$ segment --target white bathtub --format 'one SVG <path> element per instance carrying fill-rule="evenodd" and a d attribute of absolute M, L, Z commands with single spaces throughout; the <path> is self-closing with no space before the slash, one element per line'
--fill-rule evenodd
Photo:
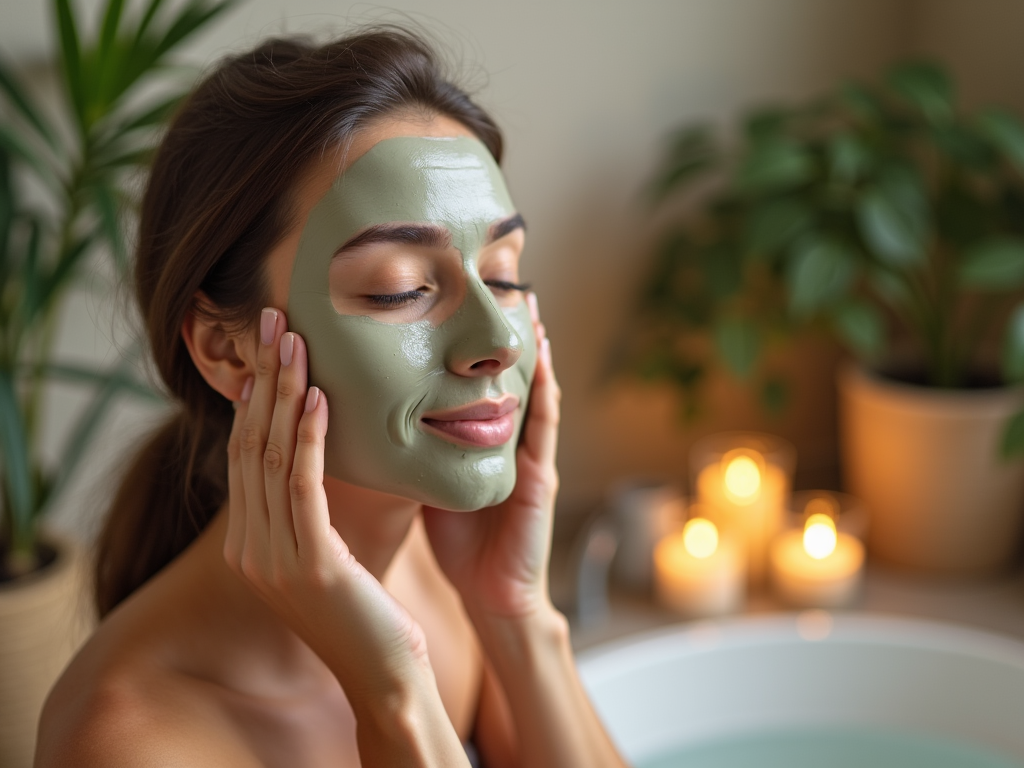
<path fill-rule="evenodd" d="M 716 623 L 688 624 L 648 633 L 580 653 L 579 668 L 585 685 L 609 731 L 627 759 L 640 762 L 694 744 L 770 730 L 847 727 L 891 730 L 960 741 L 986 747 L 1024 765 L 1024 643 L 971 629 L 919 620 L 809 612 L 802 614 L 738 619 Z"/>

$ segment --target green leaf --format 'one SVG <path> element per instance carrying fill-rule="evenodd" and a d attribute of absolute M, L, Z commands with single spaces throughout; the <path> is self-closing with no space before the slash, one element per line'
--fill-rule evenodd
<path fill-rule="evenodd" d="M 175 94 L 175 95 L 156 104 L 146 111 L 131 118 L 115 129 L 113 133 L 114 137 L 120 137 L 133 131 L 145 128 L 149 128 L 163 123 L 172 116 L 175 111 L 185 98 L 184 94 Z"/>
<path fill-rule="evenodd" d="M 1012 290 L 1024 286 L 1024 239 L 1004 237 L 986 241 L 967 250 L 960 265 L 959 276 L 963 286 L 970 288 L 1004 291 Z"/>
<path fill-rule="evenodd" d="M 764 381 L 760 390 L 760 401 L 765 410 L 771 415 L 777 416 L 782 414 L 789 402 L 790 398 L 789 386 L 784 379 L 773 377 Z"/>
<path fill-rule="evenodd" d="M 794 142 L 786 140 L 773 140 L 752 144 L 737 173 L 737 183 L 743 189 L 753 192 L 761 192 L 795 187 L 809 180 L 814 174 L 815 166 L 812 156 L 807 150 Z"/>
<path fill-rule="evenodd" d="M 716 148 L 709 128 L 703 124 L 685 128 L 672 137 L 664 169 L 657 173 L 647 192 L 654 202 L 659 202 L 665 199 L 670 193 L 675 192 L 700 176 L 702 172 L 714 166 L 718 160 Z"/>
<path fill-rule="evenodd" d="M 58 262 L 51 273 L 43 282 L 35 302 L 31 305 L 25 305 L 25 313 L 23 321 L 26 326 L 30 324 L 36 315 L 50 305 L 69 284 L 74 274 L 74 270 L 95 239 L 96 233 L 91 233 L 74 242 L 68 250 L 61 254 Z"/>
<path fill-rule="evenodd" d="M 69 0 L 53 0 L 60 38 L 61 59 L 64 75 L 65 83 L 81 128 L 85 130 L 87 110 L 89 102 L 88 85 L 83 75 L 82 59 L 76 22 Z"/>
<path fill-rule="evenodd" d="M 735 317 L 721 320 L 714 329 L 714 341 L 719 356 L 726 367 L 739 378 L 744 379 L 750 375 L 760 352 L 760 337 L 757 326 L 749 320 Z"/>
<path fill-rule="evenodd" d="M 765 107 L 752 111 L 744 120 L 744 131 L 750 141 L 755 142 L 780 138 L 784 131 L 789 117 L 788 111 L 777 107 Z"/>
<path fill-rule="evenodd" d="M 35 152 L 24 140 L 21 136 L 8 125 L 0 123 L 0 144 L 13 156 L 17 157 L 30 166 L 40 180 L 44 184 L 54 193 L 63 195 L 64 191 L 63 186 L 52 170 Z"/>
<path fill-rule="evenodd" d="M 1016 116 L 1008 112 L 1001 110 L 992 109 L 980 114 L 977 118 L 978 129 L 1007 157 L 1010 162 L 1020 170 L 1024 172 L 1024 126 Z"/>
<path fill-rule="evenodd" d="M 39 221 L 35 219 L 28 219 L 29 235 L 26 244 L 25 258 L 22 267 L 22 288 L 21 299 L 23 310 L 23 322 L 27 327 L 29 319 L 33 316 L 31 308 L 37 306 L 41 280 L 39 261 L 41 238 L 41 226 Z"/>
<path fill-rule="evenodd" d="M 770 254 L 784 248 L 809 227 L 813 220 L 812 213 L 808 206 L 800 200 L 788 198 L 770 201 L 753 207 L 746 221 L 745 239 L 747 247 L 758 253 Z"/>
<path fill-rule="evenodd" d="M 49 124 L 43 119 L 42 114 L 26 95 L 21 85 L 6 63 L 0 60 L 0 87 L 6 94 L 11 103 L 28 123 L 34 127 L 39 134 L 51 147 L 56 148 L 58 144 L 55 134 Z"/>
<path fill-rule="evenodd" d="M 239 0 L 221 0 L 208 5 L 205 0 L 192 0 L 171 23 L 156 48 L 157 59 L 161 58 L 217 16 L 221 14 L 237 3 Z"/>
<path fill-rule="evenodd" d="M 740 288 L 742 284 L 742 274 L 741 253 L 736 244 L 729 242 L 719 242 L 698 252 L 705 286 L 712 296 L 720 300 L 735 294 Z"/>
<path fill-rule="evenodd" d="M 65 382 L 98 386 L 105 386 L 112 375 L 110 370 L 104 370 L 77 365 L 61 364 L 47 364 L 40 369 L 41 374 L 48 378 Z M 167 400 L 158 392 L 146 384 L 129 377 L 119 382 L 123 391 L 150 402 L 163 403 Z"/>
<path fill-rule="evenodd" d="M 854 284 L 859 268 L 855 252 L 847 245 L 834 239 L 813 237 L 803 241 L 796 248 L 786 276 L 789 290 L 789 308 L 795 317 L 805 317 L 846 294 Z"/>
<path fill-rule="evenodd" d="M 857 202 L 857 218 L 861 235 L 869 249 L 883 262 L 893 266 L 902 267 L 921 262 L 925 255 L 925 240 L 927 232 L 926 208 L 922 197 L 907 183 L 894 174 L 889 180 L 866 189 Z"/>
<path fill-rule="evenodd" d="M 866 144 L 857 135 L 847 132 L 841 132 L 831 138 L 827 147 L 831 177 L 835 181 L 846 184 L 851 184 L 859 180 L 870 170 L 873 158 L 871 153 Z"/>
<path fill-rule="evenodd" d="M 96 49 L 95 88 L 98 103 L 104 106 L 112 102 L 119 94 L 113 84 L 118 69 L 122 59 L 122 51 L 117 42 L 117 33 L 120 25 L 124 4 L 123 0 L 107 0 L 106 10 L 101 28 L 100 38 Z"/>
<path fill-rule="evenodd" d="M 4 491 L 11 507 L 9 511 L 15 546 L 23 546 L 31 534 L 32 517 L 35 510 L 34 488 L 28 457 L 28 442 L 24 429 L 21 411 L 9 371 L 0 370 L 0 454 L 2 458 Z"/>
<path fill-rule="evenodd" d="M 105 237 L 110 245 L 115 264 L 120 275 L 125 276 L 129 269 L 127 249 L 122 236 L 120 218 L 118 214 L 118 205 L 114 190 L 109 186 L 102 183 L 93 187 L 93 195 L 100 218 L 101 226 Z"/>
<path fill-rule="evenodd" d="M 857 299 L 850 299 L 838 305 L 832 314 L 832 321 L 838 336 L 855 354 L 864 359 L 870 360 L 878 358 L 885 346 L 885 325 L 882 315 L 874 305 Z"/>
<path fill-rule="evenodd" d="M 846 106 L 851 112 L 865 122 L 876 124 L 882 122 L 885 117 L 885 111 L 881 102 L 875 93 L 867 87 L 857 83 L 846 83 L 840 87 L 838 94 L 840 102 Z"/>
<path fill-rule="evenodd" d="M 141 40 L 159 9 L 160 6 L 164 0 L 151 0 L 144 14 L 136 31 L 136 36 L 135 41 L 136 45 Z"/>
<path fill-rule="evenodd" d="M 1004 460 L 1024 456 L 1024 409 L 1009 419 L 1003 430 L 1000 447 L 1000 453 Z"/>
<path fill-rule="evenodd" d="M 951 81 L 944 69 L 932 62 L 908 62 L 896 66 L 888 73 L 887 80 L 891 88 L 922 112 L 929 121 L 942 122 L 950 119 L 953 113 L 953 89 Z"/>
<path fill-rule="evenodd" d="M 1024 381 L 1024 302 L 1014 308 L 1007 322 L 1002 348 L 1001 370 L 1004 380 L 1008 382 L 1019 382 Z"/>

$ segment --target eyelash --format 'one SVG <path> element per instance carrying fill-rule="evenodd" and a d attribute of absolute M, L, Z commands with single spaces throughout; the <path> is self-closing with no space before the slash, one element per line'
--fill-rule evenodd
<path fill-rule="evenodd" d="M 421 289 L 395 294 L 370 295 L 366 298 L 376 306 L 387 309 L 396 308 L 420 299 L 424 295 Z M 530 284 L 521 284 L 500 280 L 485 280 L 485 285 L 500 291 L 526 291 L 530 289 Z"/>

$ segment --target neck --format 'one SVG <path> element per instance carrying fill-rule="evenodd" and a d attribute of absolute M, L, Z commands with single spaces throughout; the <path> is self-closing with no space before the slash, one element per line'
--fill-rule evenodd
<path fill-rule="evenodd" d="M 324 486 L 330 511 L 331 523 L 346 543 L 355 558 L 378 580 L 382 579 L 398 548 L 404 540 L 421 506 L 418 502 L 352 485 L 330 477 L 325 477 Z"/>

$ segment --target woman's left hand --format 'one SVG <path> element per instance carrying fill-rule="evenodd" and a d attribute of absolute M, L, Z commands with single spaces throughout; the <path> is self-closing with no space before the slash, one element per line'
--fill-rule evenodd
<path fill-rule="evenodd" d="M 522 436 L 516 455 L 517 479 L 511 495 L 501 504 L 475 512 L 455 512 L 425 506 L 423 512 L 426 531 L 440 567 L 459 592 L 470 613 L 506 618 L 521 618 L 549 605 L 547 572 L 554 504 L 558 483 L 555 461 L 559 415 L 560 391 L 552 369 L 550 343 L 538 315 L 536 297 L 531 294 L 527 296 L 538 345 L 538 359 Z"/>

